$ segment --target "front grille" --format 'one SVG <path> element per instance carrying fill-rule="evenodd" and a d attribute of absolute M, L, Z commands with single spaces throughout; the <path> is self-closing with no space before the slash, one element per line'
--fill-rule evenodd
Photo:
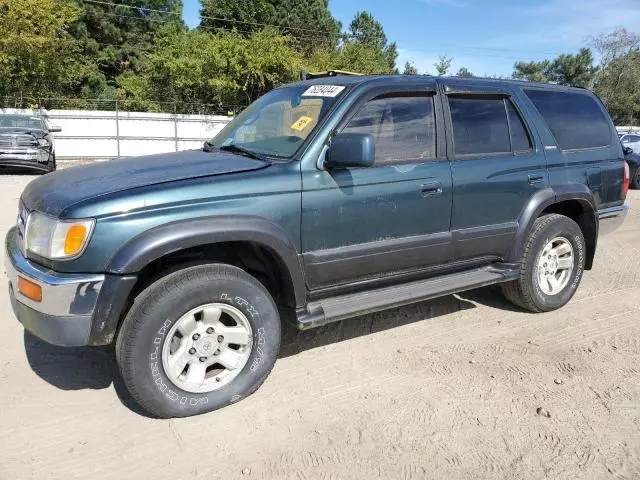
<path fill-rule="evenodd" d="M 38 146 L 37 140 L 34 136 L 26 134 L 0 134 L 0 149 L 11 149 L 29 147 L 33 147 Z"/>
<path fill-rule="evenodd" d="M 24 240 L 27 220 L 28 216 L 28 212 L 21 200 L 19 204 L 17 223 L 18 234 L 17 243 L 19 249 L 24 252 Z"/>

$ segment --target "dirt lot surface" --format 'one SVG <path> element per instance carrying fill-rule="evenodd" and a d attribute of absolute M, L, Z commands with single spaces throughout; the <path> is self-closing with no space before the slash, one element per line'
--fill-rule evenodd
<path fill-rule="evenodd" d="M 326 479 L 484 479 L 640 478 L 640 287 L 637 273 L 640 266 L 640 192 L 631 192 L 629 202 L 634 209 L 621 230 L 601 240 L 594 270 L 587 272 L 574 300 L 559 312 L 535 315 L 514 309 L 493 289 L 483 289 L 348 321 L 301 334 L 287 331 L 282 356 L 264 386 L 253 396 L 221 411 L 195 418 L 166 421 L 142 416 L 122 389 L 111 349 L 65 349 L 53 347 L 26 335 L 13 316 L 5 293 L 0 296 L 0 479 L 6 480 L 35 479 Z M 0 229 L 3 233 L 14 223 L 18 196 L 31 177 L 0 176 Z"/>

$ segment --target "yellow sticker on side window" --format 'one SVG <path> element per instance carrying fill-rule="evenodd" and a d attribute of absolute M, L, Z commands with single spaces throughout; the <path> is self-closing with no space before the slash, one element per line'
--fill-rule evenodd
<path fill-rule="evenodd" d="M 292 130 L 300 131 L 300 132 L 304 130 L 307 126 L 313 122 L 313 118 L 306 116 L 301 116 L 291 127 Z"/>

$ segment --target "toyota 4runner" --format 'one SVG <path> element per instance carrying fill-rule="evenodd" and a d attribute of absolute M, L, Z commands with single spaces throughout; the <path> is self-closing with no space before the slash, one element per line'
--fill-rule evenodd
<path fill-rule="evenodd" d="M 507 299 L 524 309 L 539 313 L 563 307 L 576 292 L 584 271 L 592 268 L 599 233 L 614 229 L 624 219 L 629 176 L 617 132 L 600 100 L 589 90 L 512 81 L 422 77 L 336 77 L 309 80 L 275 89 L 252 104 L 200 150 L 117 160 L 59 171 L 32 181 L 21 195 L 17 225 L 6 236 L 6 266 L 13 311 L 27 330 L 48 342 L 64 346 L 115 344 L 115 353 L 126 387 L 145 410 L 158 417 L 188 416 L 214 410 L 247 397 L 259 387 L 274 366 L 281 341 L 281 318 L 290 318 L 303 330 L 360 315 L 491 284 L 500 284 Z"/>

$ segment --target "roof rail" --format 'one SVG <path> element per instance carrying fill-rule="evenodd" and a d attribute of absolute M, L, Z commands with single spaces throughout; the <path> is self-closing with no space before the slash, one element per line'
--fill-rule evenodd
<path fill-rule="evenodd" d="M 323 72 L 315 72 L 311 73 L 311 72 L 302 71 L 300 76 L 301 80 L 313 79 L 318 78 L 328 77 L 343 76 L 362 76 L 362 74 L 354 72 L 345 71 L 337 70 L 331 70 Z"/>

